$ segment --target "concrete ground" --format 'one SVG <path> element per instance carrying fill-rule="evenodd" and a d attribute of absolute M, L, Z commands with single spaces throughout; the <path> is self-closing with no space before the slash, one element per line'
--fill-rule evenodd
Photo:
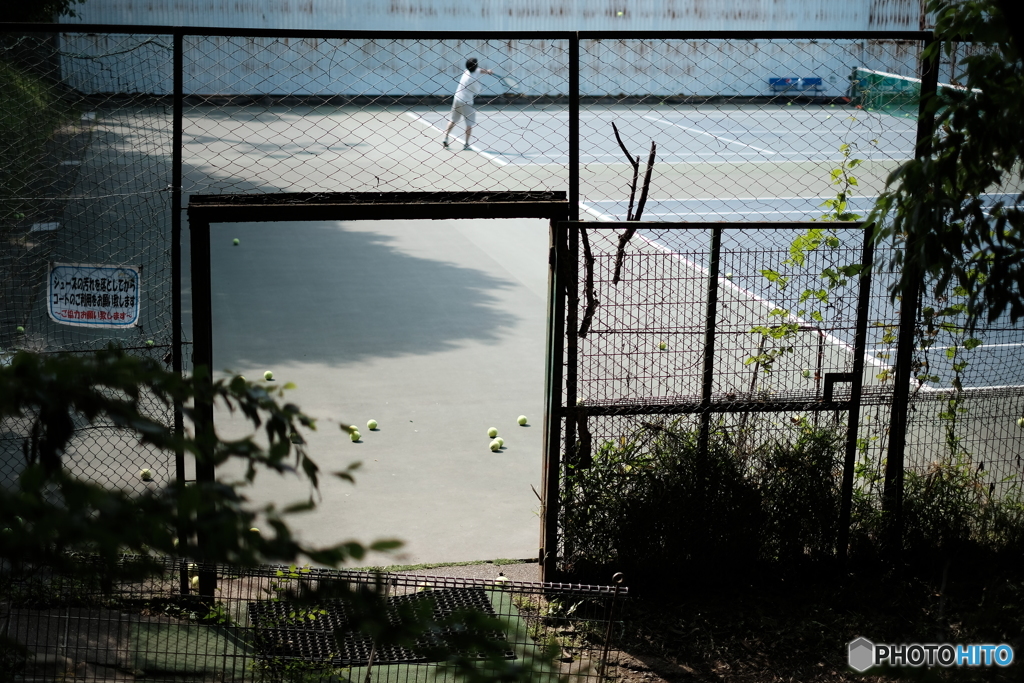
<path fill-rule="evenodd" d="M 366 565 L 536 557 L 539 537 L 538 500 L 531 488 L 540 489 L 548 228 L 543 220 L 224 224 L 213 227 L 214 368 L 256 379 L 272 369 L 275 385 L 297 384 L 286 396 L 319 420 L 317 432 L 306 435 L 312 456 L 327 473 L 361 460 L 355 486 L 328 475 L 321 480 L 319 509 L 294 518 L 293 525 L 305 541 L 322 546 L 348 540 L 401 539 L 406 543 L 397 556 L 367 556 Z M 251 493 L 254 503 L 283 506 L 309 496 L 308 486 L 294 479 L 265 474 Z M 507 442 L 501 452 L 491 452 L 487 431 L 492 425 Z M 341 423 L 359 425 L 363 437 L 355 444 L 339 427 Z M 218 423 L 228 436 L 239 425 L 222 413 Z M 365 427 L 371 417 L 380 425 L 375 432 Z M 530 418 L 527 427 L 516 424 L 520 414 Z"/>

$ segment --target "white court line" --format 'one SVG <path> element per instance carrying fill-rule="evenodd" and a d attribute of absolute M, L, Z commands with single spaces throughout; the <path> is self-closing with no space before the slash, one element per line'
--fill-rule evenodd
<path fill-rule="evenodd" d="M 794 200 L 813 201 L 830 199 L 834 197 L 779 196 L 772 196 L 770 197 L 719 197 L 677 198 L 648 198 L 648 202 L 712 202 L 716 201 L 727 202 L 757 202 L 790 201 Z M 592 203 L 597 204 L 605 203 L 612 204 L 618 204 L 622 200 L 609 199 L 602 200 L 588 200 Z M 981 196 L 990 197 L 1017 196 L 1013 193 L 985 193 Z M 850 199 L 860 199 L 873 202 L 878 198 L 874 196 L 861 196 L 859 197 L 850 197 Z"/>
<path fill-rule="evenodd" d="M 712 135 L 709 133 L 670 123 L 669 125 L 710 136 L 717 140 L 740 145 L 758 152 L 704 152 L 698 151 L 673 153 L 660 159 L 660 163 L 675 164 L 693 163 L 688 159 L 708 157 L 719 159 L 733 157 L 742 157 L 759 158 L 765 153 L 782 158 L 795 159 L 812 163 L 839 163 L 843 158 L 831 158 L 817 159 L 810 156 L 806 152 L 792 151 L 775 152 L 766 150 L 747 144 Z M 538 154 L 520 154 L 522 161 L 509 161 L 497 154 L 481 150 L 471 145 L 472 150 L 499 165 L 528 165 L 534 163 L 567 163 L 567 153 L 557 154 L 542 153 Z M 912 157 L 897 157 L 893 155 L 910 155 L 912 151 L 902 150 L 874 150 L 867 154 L 859 155 L 863 160 L 904 161 Z M 582 154 L 581 162 L 601 162 L 606 159 L 614 163 L 626 164 L 618 154 Z M 404 112 L 412 119 L 433 130 L 444 132 L 426 118 L 413 112 Z M 644 116 L 657 123 L 661 123 L 656 119 Z"/>
<path fill-rule="evenodd" d="M 699 198 L 648 198 L 648 201 L 659 202 L 701 202 L 703 203 L 716 201 L 727 202 L 734 202 L 738 201 L 747 202 L 761 202 L 784 201 L 798 200 L 809 201 L 824 200 L 830 197 L 781 196 L 779 197 L 725 197 Z M 608 199 L 603 200 L 591 200 L 594 204 L 607 203 L 619 203 L 620 200 Z M 873 198 L 863 197 L 863 199 L 875 199 Z M 852 196 L 851 199 L 857 199 Z"/>
<path fill-rule="evenodd" d="M 502 166 L 507 165 L 511 163 L 493 154 L 474 148 L 474 146 L 470 144 L 470 149 L 475 152 L 493 162 Z M 412 112 L 405 112 L 407 116 L 429 128 L 435 130 L 439 130 L 435 125 L 419 115 Z M 458 143 L 458 138 L 456 138 L 456 143 Z"/>
<path fill-rule="evenodd" d="M 773 215 L 803 215 L 811 213 L 816 215 L 820 215 L 821 211 L 816 211 L 809 209 L 804 210 L 798 209 L 794 209 L 786 211 L 724 211 L 694 212 L 690 211 L 661 213 L 646 211 L 644 215 L 657 216 L 676 216 L 680 217 L 691 216 L 745 216 L 752 215 L 756 216 Z"/>
<path fill-rule="evenodd" d="M 790 314 L 786 317 L 793 322 L 811 327 L 820 334 L 823 338 L 852 355 L 856 350 L 852 345 L 828 332 L 797 316 Z M 691 261 L 681 254 L 658 242 L 649 238 L 638 232 L 635 236 L 643 240 L 653 247 L 684 262 L 690 267 L 707 275 L 710 271 Z M 741 295 L 758 302 L 767 307 L 776 308 L 782 308 L 779 305 L 737 285 L 724 276 L 718 276 L 719 284 L 731 288 Z M 876 367 L 887 368 L 891 367 L 873 356 L 865 349 L 864 359 L 865 363 Z"/>
<path fill-rule="evenodd" d="M 579 202 L 579 207 L 589 214 L 601 221 L 606 222 L 617 222 L 616 218 L 591 206 L 586 202 Z"/>
<path fill-rule="evenodd" d="M 769 154 L 775 155 L 775 151 L 767 150 L 733 140 L 716 136 L 697 129 L 691 128 L 670 122 L 661 120 L 650 116 L 644 116 L 643 118 L 659 124 L 663 124 L 683 129 L 697 134 L 708 135 L 716 140 L 728 143 L 735 144 Z"/>

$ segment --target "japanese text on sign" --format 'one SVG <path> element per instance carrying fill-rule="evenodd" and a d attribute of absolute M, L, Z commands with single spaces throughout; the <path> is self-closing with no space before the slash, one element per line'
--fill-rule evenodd
<path fill-rule="evenodd" d="M 128 327 L 136 325 L 139 316 L 140 280 L 140 268 L 129 266 L 111 266 L 68 264 L 51 264 L 48 281 L 48 310 L 50 318 L 57 322 L 71 325 L 95 327 Z"/>

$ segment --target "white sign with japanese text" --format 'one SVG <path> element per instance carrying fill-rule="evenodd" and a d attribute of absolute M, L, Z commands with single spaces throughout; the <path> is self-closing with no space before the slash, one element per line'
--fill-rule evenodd
<path fill-rule="evenodd" d="M 51 319 L 62 324 L 92 327 L 130 327 L 137 325 L 139 314 L 140 284 L 140 268 L 132 266 L 112 266 L 51 263 L 48 280 L 48 312 Z"/>

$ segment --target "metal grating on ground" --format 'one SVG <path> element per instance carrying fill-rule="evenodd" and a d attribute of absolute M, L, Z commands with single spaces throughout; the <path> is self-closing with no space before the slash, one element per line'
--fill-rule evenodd
<path fill-rule="evenodd" d="M 353 625 L 351 610 L 343 600 L 333 600 L 312 606 L 281 600 L 252 602 L 248 606 L 250 621 L 255 627 L 255 640 L 258 655 L 269 659 L 287 657 L 337 666 L 366 666 L 372 664 L 426 663 L 434 660 L 422 654 L 422 650 L 445 640 L 445 636 L 457 631 L 472 631 L 464 623 L 457 621 L 431 639 L 417 640 L 418 651 L 396 645 L 375 647 L 373 639 Z M 480 587 L 455 587 L 432 590 L 424 589 L 416 593 L 389 597 L 387 601 L 388 617 L 394 624 L 402 619 L 402 607 L 430 603 L 434 620 L 438 621 L 462 611 L 474 610 L 490 617 L 498 617 L 487 591 Z M 493 642 L 508 642 L 504 634 L 499 631 L 483 634 Z M 506 659 L 516 659 L 510 645 L 506 654 Z M 474 653 L 460 653 L 472 657 Z"/>
<path fill-rule="evenodd" d="M 512 670 L 535 672 L 537 682 L 598 680 L 606 663 L 614 660 L 627 588 L 505 580 L 495 565 L 490 580 L 318 568 L 265 566 L 244 568 L 193 563 L 179 558 L 153 558 L 155 573 L 144 575 L 121 571 L 138 567 L 138 558 L 126 558 L 113 569 L 78 560 L 64 568 L 0 566 L 0 661 L 8 662 L 0 679 L 16 681 L 137 681 L 177 683 L 184 681 L 338 682 L 344 680 L 377 683 L 426 683 L 438 676 L 453 680 L 452 659 L 458 659 L 496 679 Z M 402 619 L 411 611 L 429 604 L 429 621 L 421 638 L 404 640 L 382 635 L 376 644 L 356 626 L 371 615 L 375 623 L 394 625 L 396 633 L 415 634 Z M 190 588 L 200 573 L 210 573 L 217 579 L 214 597 L 199 596 Z M 465 648 L 486 649 L 486 657 Z"/>

